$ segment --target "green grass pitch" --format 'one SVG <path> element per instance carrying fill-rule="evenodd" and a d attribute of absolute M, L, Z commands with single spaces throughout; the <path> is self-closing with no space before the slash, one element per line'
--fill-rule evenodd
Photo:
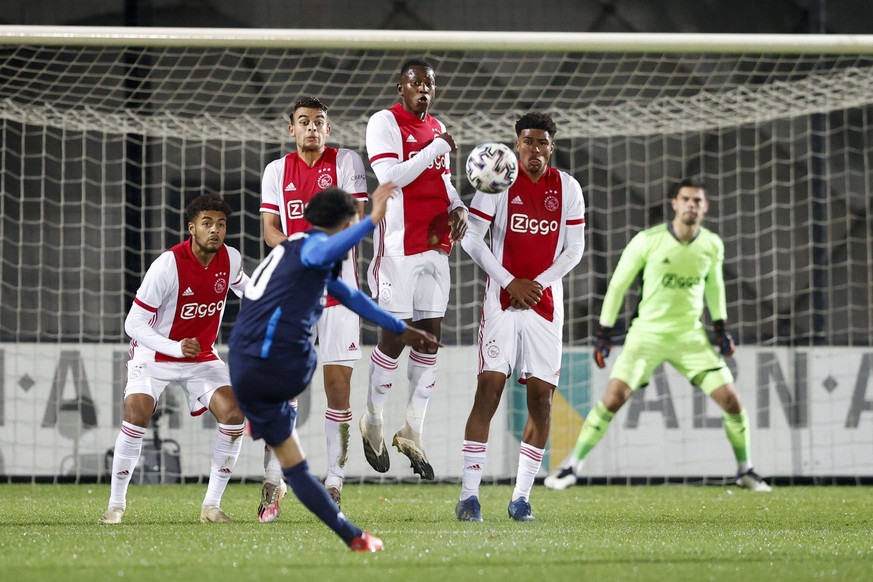
<path fill-rule="evenodd" d="M 257 485 L 230 484 L 222 505 L 235 524 L 200 524 L 197 519 L 205 485 L 131 485 L 124 525 L 100 526 L 96 523 L 108 500 L 108 485 L 42 485 L 0 484 L 0 578 L 12 582 L 35 580 L 95 581 L 108 580 L 214 581 L 283 580 L 334 581 L 499 580 L 509 582 L 648 580 L 740 581 L 873 580 L 873 491 L 867 487 L 783 487 L 770 494 L 756 494 L 732 487 L 654 486 L 579 486 L 557 493 L 536 485 L 531 497 L 536 523 L 514 523 L 505 514 L 511 487 L 492 485 L 482 487 L 483 524 L 459 523 L 453 513 L 459 490 L 457 485 L 347 485 L 343 492 L 344 510 L 352 520 L 386 540 L 386 550 L 377 554 L 353 554 L 288 493 L 279 523 L 259 524 L 254 516 L 261 488 Z"/>

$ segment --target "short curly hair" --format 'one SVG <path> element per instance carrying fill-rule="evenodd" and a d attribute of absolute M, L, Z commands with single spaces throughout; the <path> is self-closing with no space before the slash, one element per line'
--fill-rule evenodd
<path fill-rule="evenodd" d="M 232 213 L 232 209 L 219 195 L 212 193 L 207 193 L 199 196 L 192 200 L 186 207 L 186 214 L 189 222 L 193 223 L 197 216 L 204 211 L 215 211 L 224 213 L 226 218 L 230 217 Z"/>
<path fill-rule="evenodd" d="M 556 124 L 548 114 L 544 113 L 531 112 L 523 115 L 516 121 L 515 126 L 516 135 L 519 136 L 524 129 L 539 129 L 548 132 L 551 138 L 554 139 L 557 129 Z"/>

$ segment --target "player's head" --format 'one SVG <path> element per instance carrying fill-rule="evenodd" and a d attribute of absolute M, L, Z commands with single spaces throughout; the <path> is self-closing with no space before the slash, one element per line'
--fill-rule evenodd
<path fill-rule="evenodd" d="M 295 139 L 298 153 L 309 152 L 321 152 L 324 148 L 331 129 L 328 119 L 328 107 L 320 99 L 313 97 L 302 97 L 295 102 L 290 115 L 291 122 L 288 128 L 289 132 Z"/>
<path fill-rule="evenodd" d="M 708 210 L 708 199 L 705 186 L 701 181 L 690 178 L 686 178 L 671 185 L 668 192 L 672 207 L 675 213 L 674 222 L 679 222 L 688 226 L 698 226 Z"/>
<path fill-rule="evenodd" d="M 218 194 L 208 193 L 199 196 L 192 200 L 186 207 L 186 212 L 188 219 L 188 231 L 192 238 L 192 247 L 194 251 L 208 254 L 217 252 L 224 243 L 227 231 L 227 222 L 232 212 L 230 207 Z"/>
<path fill-rule="evenodd" d="M 428 62 L 419 58 L 406 61 L 401 67 L 399 81 L 397 85 L 397 90 L 401 98 L 403 106 L 409 112 L 422 118 L 425 116 L 436 94 L 435 68 Z"/>
<path fill-rule="evenodd" d="M 310 200 L 304 211 L 304 218 L 315 227 L 330 232 L 339 231 L 346 227 L 358 214 L 357 204 L 351 195 L 338 187 L 332 187 L 321 191 Z"/>
<path fill-rule="evenodd" d="M 554 137 L 557 130 L 556 124 L 548 114 L 531 112 L 523 115 L 516 121 L 515 128 L 517 136 L 516 150 L 519 155 L 519 164 L 529 177 L 537 179 L 544 174 L 548 167 L 549 161 L 554 150 Z"/>

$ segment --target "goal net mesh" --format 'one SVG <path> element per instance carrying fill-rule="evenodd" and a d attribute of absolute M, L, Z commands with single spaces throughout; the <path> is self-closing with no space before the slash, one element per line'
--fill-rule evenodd
<path fill-rule="evenodd" d="M 264 255 L 259 216 L 260 179 L 264 166 L 290 149 L 286 128 L 290 106 L 299 96 L 319 96 L 331 107 L 331 144 L 363 152 L 367 118 L 394 102 L 400 63 L 421 56 L 436 65 L 438 88 L 432 113 L 444 121 L 459 146 L 452 159 L 455 183 L 467 203 L 473 194 L 462 172 L 470 147 L 484 141 L 514 142 L 513 122 L 526 111 L 549 111 L 559 127 L 553 165 L 574 175 L 583 186 L 587 207 L 587 250 L 582 263 L 567 277 L 564 374 L 557 394 L 549 466 L 570 449 L 581 420 L 605 387 L 605 376 L 590 369 L 590 342 L 608 280 L 625 245 L 636 232 L 672 217 L 665 193 L 670 182 L 688 176 L 703 177 L 713 200 L 706 224 L 724 238 L 729 325 L 740 344 L 737 380 L 757 430 L 784 428 L 788 437 L 768 439 L 764 458 L 790 458 L 784 464 L 761 469 L 786 475 L 873 474 L 869 456 L 821 464 L 828 452 L 870 440 L 873 403 L 862 393 L 843 408 L 794 380 L 799 353 L 830 346 L 869 347 L 873 332 L 873 178 L 871 174 L 873 58 L 860 54 L 746 54 L 449 50 L 417 52 L 399 50 L 78 46 L 0 45 L 0 269 L 0 327 L 2 386 L 0 393 L 0 475 L 80 475 L 103 471 L 102 453 L 115 442 L 124 377 L 124 318 L 147 266 L 186 234 L 185 203 L 203 191 L 221 192 L 235 210 L 227 242 L 242 251 L 248 273 Z M 622 415 L 591 467 L 601 476 L 729 474 L 734 464 L 716 412 L 702 411 L 692 389 L 680 377 L 661 377 L 669 389 L 638 393 L 638 427 Z M 484 277 L 460 248 L 452 252 L 453 287 L 442 335 L 448 348 L 425 437 L 445 476 L 459 475 L 461 430 L 475 386 L 474 364 L 456 367 L 455 360 L 474 359 Z M 512 477 L 525 413 L 523 395 L 513 383 L 503 404 L 507 438 L 491 446 L 489 476 Z M 183 410 L 169 410 L 161 432 L 192 440 L 181 473 L 203 475 L 213 434 L 208 420 L 181 419 Z M 319 453 L 321 403 L 314 385 L 309 450 Z M 638 294 L 630 292 L 618 322 L 618 343 L 632 316 Z M 787 377 L 762 374 L 760 362 L 771 350 Z M 829 376 L 848 392 L 863 379 L 854 370 Z M 820 411 L 819 397 L 836 409 L 829 415 L 810 413 L 802 424 L 791 410 Z M 353 392 L 366 392 L 366 361 L 355 369 Z M 809 451 L 802 441 L 824 434 L 832 449 Z M 856 430 L 843 430 L 852 402 L 861 408 Z M 231 300 L 220 339 L 226 340 L 238 306 Z M 634 444 L 648 423 L 655 444 L 648 448 Z M 356 460 L 349 472 L 363 477 L 376 475 Z M 760 426 L 763 395 L 769 395 L 768 425 Z M 363 273 L 373 248 L 366 243 L 359 254 Z M 363 342 L 373 345 L 379 335 L 365 325 Z M 67 417 L 71 426 L 45 437 L 46 427 L 61 426 Z M 242 470 L 257 477 L 259 456 Z M 361 453 L 357 429 L 352 432 L 353 453 Z M 698 445 L 698 428 L 712 444 Z M 90 423 L 87 399 L 97 414 Z"/>

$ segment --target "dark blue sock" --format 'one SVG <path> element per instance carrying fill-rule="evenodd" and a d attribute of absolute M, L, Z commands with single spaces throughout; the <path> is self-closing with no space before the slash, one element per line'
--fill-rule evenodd
<path fill-rule="evenodd" d="M 307 460 L 303 461 L 296 465 L 282 470 L 286 481 L 303 505 L 319 518 L 348 544 L 354 539 L 362 534 L 362 530 L 346 519 L 338 510 L 335 504 L 323 486 L 309 471 Z"/>

